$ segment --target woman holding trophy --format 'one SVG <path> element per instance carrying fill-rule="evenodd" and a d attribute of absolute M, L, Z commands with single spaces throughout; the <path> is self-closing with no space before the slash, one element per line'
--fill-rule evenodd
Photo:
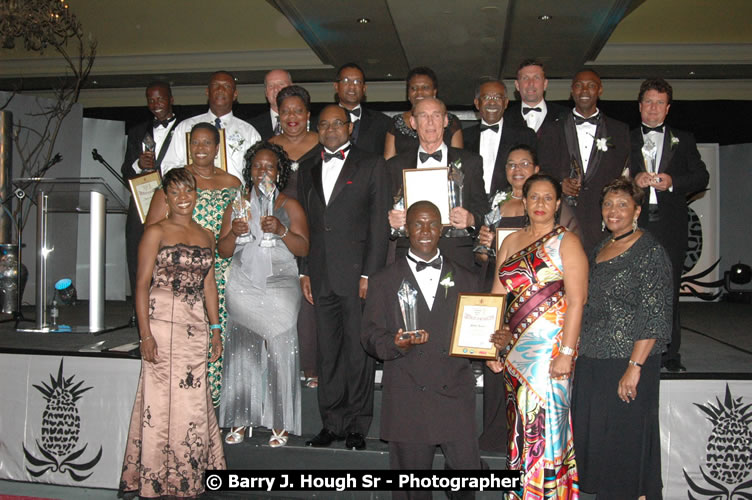
<path fill-rule="evenodd" d="M 307 255 L 309 246 L 307 222 L 301 204 L 282 193 L 291 172 L 291 162 L 282 147 L 265 141 L 257 143 L 247 151 L 245 158 L 244 179 L 248 189 L 226 209 L 218 245 L 219 255 L 233 258 L 227 282 L 226 300 L 228 317 L 223 393 L 219 414 L 220 427 L 232 427 L 224 440 L 228 445 L 242 442 L 247 428 L 249 437 L 253 426 L 262 426 L 273 430 L 269 442 L 270 447 L 281 447 L 287 443 L 288 433 L 301 434 L 301 399 L 298 377 L 299 365 L 297 331 L 297 320 L 301 297 L 296 257 Z"/>

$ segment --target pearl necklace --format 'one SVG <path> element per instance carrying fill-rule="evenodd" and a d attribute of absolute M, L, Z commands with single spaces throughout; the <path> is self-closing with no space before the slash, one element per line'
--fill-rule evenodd
<path fill-rule="evenodd" d="M 191 170 L 192 173 L 199 176 L 200 177 L 207 180 L 211 179 L 215 175 L 214 173 L 214 169 L 212 166 L 212 174 L 208 176 L 199 173 L 195 167 L 192 167 Z"/>

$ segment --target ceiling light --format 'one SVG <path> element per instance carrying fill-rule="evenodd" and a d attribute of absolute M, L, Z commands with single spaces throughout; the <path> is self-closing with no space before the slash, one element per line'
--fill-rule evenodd
<path fill-rule="evenodd" d="M 362 24 L 366 24 L 370 23 L 370 19 L 365 17 L 364 17 L 357 19 L 357 23 Z"/>
<path fill-rule="evenodd" d="M 552 16 L 544 14 L 545 15 L 542 15 L 538 16 L 538 19 L 542 21 L 548 21 L 552 19 Z"/>

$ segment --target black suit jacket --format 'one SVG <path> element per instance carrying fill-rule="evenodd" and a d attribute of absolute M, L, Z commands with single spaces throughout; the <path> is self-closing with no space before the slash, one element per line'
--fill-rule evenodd
<path fill-rule="evenodd" d="M 574 210 L 583 238 L 583 247 L 588 254 L 606 235 L 601 228 L 600 194 L 604 186 L 619 176 L 630 164 L 630 148 L 628 127 L 625 123 L 609 118 L 602 113 L 596 132 L 596 139 L 606 138 L 608 142 L 607 151 L 600 151 L 594 143 L 591 153 L 589 164 Z M 541 136 L 539 140 L 539 155 L 541 169 L 560 180 L 569 177 L 572 157 L 582 166 L 574 121 L 574 115 L 570 112 L 557 120 L 551 133 Z"/>
<path fill-rule="evenodd" d="M 388 441 L 411 442 L 434 444 L 476 438 L 474 414 L 475 410 L 474 391 L 475 382 L 469 359 L 448 356 L 458 292 L 472 293 L 477 290 L 476 279 L 473 274 L 457 265 L 445 256 L 440 276 L 445 278 L 450 272 L 455 285 L 446 289 L 440 284 L 430 311 L 404 256 L 369 279 L 369 289 L 362 321 L 361 342 L 368 353 L 384 361 L 383 394 L 381 409 L 381 438 Z M 428 342 L 413 346 L 405 352 L 394 345 L 394 337 L 399 328 L 405 328 L 397 297 L 397 291 L 403 279 L 407 279 L 418 292 L 418 327 L 429 332 Z"/>
<path fill-rule="evenodd" d="M 301 272 L 310 276 L 314 297 L 330 290 L 341 296 L 358 296 L 360 275 L 371 276 L 385 265 L 388 239 L 388 210 L 391 205 L 388 184 L 383 157 L 371 154 L 352 146 L 334 187 L 328 205 L 324 200 L 322 180 L 322 155 L 314 155 L 300 165 L 298 172 L 298 199 L 306 212 L 310 234 L 310 249 L 308 257 L 303 259 Z M 328 283 L 329 290 L 322 290 L 324 283 Z"/>
<path fill-rule="evenodd" d="M 649 228 L 654 235 L 668 251 L 674 261 L 677 257 L 683 261 L 683 256 L 686 251 L 688 234 L 687 213 L 687 196 L 692 193 L 702 191 L 708 185 L 709 175 L 698 151 L 694 137 L 691 133 L 679 130 L 666 126 L 661 159 L 659 165 L 658 172 L 670 175 L 672 179 L 673 190 L 657 191 L 658 209 L 659 220 L 649 224 L 649 188 L 645 188 L 645 197 L 639 221 L 640 226 Z M 641 128 L 631 130 L 631 160 L 630 173 L 632 177 L 646 170 L 641 149 L 644 143 Z"/>
<path fill-rule="evenodd" d="M 271 117 L 271 113 L 268 109 L 267 111 L 251 118 L 247 121 L 257 130 L 261 137 L 261 140 L 266 140 L 274 136 L 274 131 L 272 126 Z"/>
<path fill-rule="evenodd" d="M 462 149 L 449 147 L 447 165 L 460 158 L 464 172 L 463 207 L 473 214 L 474 220 L 474 226 L 477 231 L 483 223 L 483 217 L 489 210 L 488 198 L 486 195 L 483 180 L 482 158 L 478 154 Z M 439 246 L 442 252 L 459 264 L 467 268 L 473 268 L 474 262 L 472 251 L 474 245 L 472 237 L 461 237 L 459 238 L 441 238 Z M 418 144 L 408 151 L 391 158 L 386 164 L 391 180 L 392 195 L 396 196 L 403 186 L 403 170 L 417 168 Z M 405 255 L 409 246 L 408 238 L 398 238 L 397 243 L 397 255 Z"/>
<path fill-rule="evenodd" d="M 380 112 L 366 108 L 361 105 L 361 115 L 359 120 L 355 122 L 352 138 L 352 142 L 360 148 L 371 153 L 379 155 L 383 155 L 384 150 L 385 136 L 391 125 L 391 119 L 386 115 Z"/>
<path fill-rule="evenodd" d="M 545 132 L 547 128 L 554 124 L 556 120 L 568 111 L 568 109 L 552 102 L 546 101 L 547 112 L 542 124 L 537 133 L 538 139 Z M 529 128 L 521 113 L 521 101 L 515 101 L 509 105 L 508 109 L 504 112 L 504 121 L 517 127 L 522 127 Z"/>
<path fill-rule="evenodd" d="M 501 135 L 491 182 L 490 194 L 506 190 L 509 186 L 506 176 L 505 165 L 510 148 L 519 144 L 526 144 L 535 150 L 537 141 L 535 132 L 526 126 L 521 127 L 508 123 L 505 117 L 502 127 Z M 463 132 L 465 149 L 480 154 L 480 122 L 478 124 L 464 129 Z"/>

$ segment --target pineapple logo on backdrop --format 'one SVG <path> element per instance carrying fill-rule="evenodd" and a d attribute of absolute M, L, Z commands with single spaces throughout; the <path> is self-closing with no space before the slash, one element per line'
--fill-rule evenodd
<path fill-rule="evenodd" d="M 710 402 L 705 405 L 694 403 L 705 415 L 712 424 L 713 428 L 707 442 L 705 466 L 700 465 L 700 472 L 706 484 L 697 484 L 689 476 L 683 469 L 685 478 L 692 491 L 688 491 L 689 500 L 698 500 L 691 493 L 703 495 L 699 498 L 728 499 L 747 499 L 752 498 L 752 437 L 750 426 L 752 419 L 751 403 L 745 405 L 742 401 L 743 397 L 733 398 L 727 383 L 724 402 L 716 398 L 717 406 Z"/>
<path fill-rule="evenodd" d="M 83 456 L 89 444 L 84 444 L 82 448 L 78 449 L 81 421 L 76 403 L 81 399 L 83 393 L 93 387 L 81 388 L 85 381 L 74 383 L 75 374 L 65 379 L 63 372 L 63 359 L 61 358 L 57 378 L 50 374 L 50 386 L 43 382 L 39 385 L 33 385 L 42 395 L 46 403 L 42 416 L 41 441 L 36 439 L 36 445 L 39 456 L 35 456 L 23 446 L 26 459 L 31 465 L 25 469 L 34 477 L 38 477 L 50 470 L 54 472 L 67 473 L 76 481 L 84 481 L 94 472 L 85 473 L 91 470 L 99 461 L 102 455 L 102 446 L 94 458 L 86 462 L 76 461 Z"/>

